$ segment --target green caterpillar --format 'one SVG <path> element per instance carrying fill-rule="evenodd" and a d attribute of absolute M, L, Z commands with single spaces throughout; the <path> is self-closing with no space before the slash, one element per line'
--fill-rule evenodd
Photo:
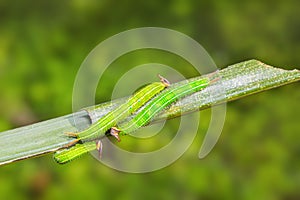
<path fill-rule="evenodd" d="M 90 151 L 95 150 L 97 149 L 99 153 L 99 156 L 101 156 L 102 148 L 102 144 L 100 140 L 96 140 L 98 141 L 92 141 L 84 143 L 85 144 L 79 143 L 75 144 L 75 145 L 68 149 L 65 149 L 55 152 L 54 157 L 55 161 L 59 163 L 59 164 L 63 164 L 68 162 Z"/>
<path fill-rule="evenodd" d="M 176 101 L 181 98 L 188 95 L 201 90 L 207 87 L 212 82 L 216 81 L 216 79 L 212 80 L 212 81 L 208 78 L 204 78 L 200 79 L 196 79 L 191 81 L 188 81 L 184 84 L 177 86 L 175 85 L 161 92 L 152 99 L 146 107 L 131 120 L 125 123 L 121 124 L 118 128 L 114 127 L 111 128 L 111 135 L 118 135 L 119 132 L 124 135 L 134 131 L 150 122 L 153 117 L 163 109 Z M 72 148 L 61 153 L 56 157 L 61 160 L 66 162 L 92 150 L 98 149 L 101 144 L 89 141 L 83 144 L 77 144 Z M 86 144 L 87 148 L 83 148 Z"/>
<path fill-rule="evenodd" d="M 207 87 L 211 82 L 209 78 L 203 78 L 199 79 L 188 81 L 184 84 L 178 86 L 170 87 L 162 92 L 154 98 L 151 101 L 142 111 L 137 114 L 134 118 L 127 122 L 122 124 L 118 127 L 111 127 L 111 135 L 115 135 L 119 134 L 124 135 L 135 131 L 141 127 L 149 123 L 152 118 L 162 110 L 179 99 L 198 91 L 199 91 Z"/>
<path fill-rule="evenodd" d="M 170 83 L 166 79 L 159 75 L 160 82 L 155 82 L 148 85 L 144 87 L 138 91 L 128 99 L 128 101 L 120 106 L 115 110 L 110 112 L 103 117 L 94 124 L 87 129 L 81 132 L 77 133 L 67 133 L 70 137 L 75 137 L 77 138 L 64 147 L 71 147 L 56 152 L 54 155 L 54 159 L 59 163 L 64 163 L 69 161 L 73 159 L 86 152 L 90 151 L 91 148 L 96 149 L 101 153 L 102 145 L 100 141 L 95 142 L 94 140 L 98 140 L 102 137 L 104 137 L 106 133 L 110 128 L 114 126 L 120 121 L 124 119 L 136 111 L 157 94 L 170 85 Z M 120 140 L 118 134 L 111 133 L 118 141 Z M 77 143 L 80 141 L 82 143 Z M 86 146 L 86 148 L 83 147 Z"/>
<path fill-rule="evenodd" d="M 68 135 L 75 137 L 79 140 L 83 142 L 97 139 L 104 136 L 107 130 L 109 129 L 117 123 L 130 115 L 137 110 L 157 94 L 165 88 L 169 86 L 169 82 L 166 79 L 159 75 L 161 82 L 155 82 L 148 85 L 144 87 L 135 93 L 127 102 L 123 104 L 115 110 L 110 112 L 99 120 L 94 124 L 87 129 L 81 132 L 77 133 L 72 133 Z M 119 139 L 117 135 L 113 135 L 118 141 Z"/>

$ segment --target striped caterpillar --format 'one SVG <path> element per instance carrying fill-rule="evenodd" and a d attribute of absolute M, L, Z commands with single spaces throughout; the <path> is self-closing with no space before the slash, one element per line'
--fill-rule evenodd
<path fill-rule="evenodd" d="M 75 133 L 67 133 L 67 135 L 71 137 L 77 138 L 71 142 L 64 147 L 65 149 L 57 151 L 54 155 L 54 159 L 59 163 L 64 163 L 69 161 L 81 155 L 82 154 L 92 150 L 97 149 L 101 155 L 102 148 L 102 144 L 99 139 L 105 136 L 106 133 L 111 127 L 116 126 L 117 123 L 129 116 L 136 111 L 156 95 L 171 84 L 163 77 L 159 75 L 160 82 L 155 82 L 148 85 L 139 90 L 135 93 L 123 104 L 114 110 L 110 112 L 104 116 L 95 123 L 86 129 L 81 132 Z M 110 132 L 110 134 L 120 141 L 118 134 L 115 132 Z"/>
<path fill-rule="evenodd" d="M 110 113 L 103 117 L 104 121 L 100 123 L 99 121 L 91 128 L 87 131 L 74 135 L 85 143 L 77 143 L 69 149 L 65 149 L 54 154 L 54 157 L 57 162 L 62 164 L 72 160 L 87 152 L 97 149 L 101 155 L 102 148 L 102 144 L 100 140 L 97 140 L 100 134 L 96 132 L 100 131 L 103 135 L 109 129 L 111 134 L 119 140 L 119 134 L 124 135 L 133 132 L 146 125 L 162 110 L 178 100 L 195 92 L 197 92 L 207 87 L 211 83 L 215 82 L 217 79 L 210 80 L 209 76 L 204 78 L 198 78 L 191 80 L 179 85 L 173 85 L 164 90 L 153 89 L 151 92 L 147 91 L 151 88 L 155 88 L 153 84 L 150 88 L 145 87 L 141 89 L 139 94 L 133 95 L 128 102 L 120 106 L 116 111 L 112 111 L 113 116 Z M 123 116 L 119 117 L 118 116 L 123 115 L 123 109 L 128 112 L 133 106 L 135 111 L 140 108 L 145 104 L 147 105 L 135 116 L 129 121 L 122 123 L 122 120 L 127 118 Z M 165 84 L 165 87 L 169 86 L 169 82 L 161 77 L 161 83 Z M 137 101 L 142 103 L 135 104 Z M 120 125 L 116 126 L 119 121 Z M 109 124 L 101 124 L 105 122 Z M 139 99 L 144 97 L 144 100 Z M 113 117 L 117 117 L 117 119 Z"/>

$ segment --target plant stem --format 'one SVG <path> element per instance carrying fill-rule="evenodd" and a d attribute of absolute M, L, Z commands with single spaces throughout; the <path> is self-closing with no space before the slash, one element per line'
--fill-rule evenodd
<path fill-rule="evenodd" d="M 217 73 L 220 78 L 217 82 L 208 87 L 204 90 L 195 93 L 180 100 L 154 118 L 151 123 L 179 116 L 191 112 L 207 108 L 215 105 L 234 100 L 253 94 L 298 81 L 300 80 L 300 70 L 285 70 L 269 66 L 257 60 L 250 60 L 235 64 L 221 70 Z M 87 128 L 91 123 L 96 121 L 104 115 L 124 102 L 127 98 L 123 98 L 88 108 L 84 110 L 75 113 L 26 126 L 6 131 L 0 133 L 0 165 L 1 165 L 55 151 L 66 144 L 68 144 L 72 139 L 66 136 L 64 132 L 76 132 Z M 179 81 L 177 85 L 182 84 Z"/>

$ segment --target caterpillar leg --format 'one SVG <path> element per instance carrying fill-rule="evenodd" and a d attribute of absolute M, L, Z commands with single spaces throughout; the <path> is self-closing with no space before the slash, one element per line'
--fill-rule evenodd
<path fill-rule="evenodd" d="M 65 132 L 65 136 L 66 134 L 67 136 L 77 138 L 78 137 L 78 133 L 70 132 Z"/>
<path fill-rule="evenodd" d="M 159 76 L 160 80 L 165 86 L 166 87 L 170 86 L 170 82 L 165 78 L 159 74 L 158 73 L 158 78 Z"/>
<path fill-rule="evenodd" d="M 110 134 L 115 137 L 118 141 L 119 143 L 120 141 L 119 134 L 120 130 L 115 127 L 112 127 L 110 131 Z"/>
<path fill-rule="evenodd" d="M 77 142 L 78 144 L 79 139 L 76 139 L 70 142 L 64 146 L 62 147 L 64 148 L 68 148 L 75 145 Z"/>
<path fill-rule="evenodd" d="M 101 159 L 102 155 L 102 151 L 103 145 L 101 141 L 102 140 L 97 140 L 96 143 L 96 148 L 99 154 L 99 159 Z"/>

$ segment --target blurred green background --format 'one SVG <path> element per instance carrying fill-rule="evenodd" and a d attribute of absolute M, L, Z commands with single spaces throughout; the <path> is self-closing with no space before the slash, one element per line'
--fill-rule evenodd
<path fill-rule="evenodd" d="M 113 35 L 131 28 L 150 26 L 170 28 L 189 35 L 203 45 L 219 67 L 254 58 L 275 66 L 291 69 L 300 67 L 300 2 L 287 0 L 263 1 L 253 0 L 241 1 L 195 1 L 191 0 L 159 1 L 82 1 L 78 0 L 64 1 L 54 0 L 50 1 L 0 1 L 0 111 L 0 131 L 6 130 L 67 114 L 72 112 L 72 88 L 77 71 L 87 54 L 100 42 Z M 155 172 L 144 174 L 128 174 L 116 171 L 100 164 L 90 156 L 85 156 L 73 162 L 63 166 L 56 164 L 50 155 L 30 159 L 0 167 L 0 199 L 155 199 L 300 199 L 300 171 L 299 98 L 299 82 L 279 88 L 242 99 L 228 104 L 226 121 L 221 137 L 213 151 L 204 160 L 199 160 L 197 155 L 210 117 L 210 110 L 201 112 L 201 121 L 198 135 L 193 144 L 182 157 L 170 166 Z M 120 60 L 119 64 L 125 66 L 133 66 L 138 58 L 139 63 L 164 62 L 160 57 L 148 56 L 145 52 L 142 57 L 138 53 L 129 59 Z M 97 102 L 107 101 L 113 85 L 107 80 L 105 88 L 97 97 Z M 191 77 L 198 74 L 188 70 L 184 74 Z M 172 136 L 173 126 L 168 126 L 168 137 Z M 154 143 L 149 148 L 159 148 L 159 142 Z M 120 71 L 116 70 L 112 72 L 119 76 Z M 168 65 L 179 63 L 166 61 Z M 132 142 L 133 147 L 139 143 Z"/>

